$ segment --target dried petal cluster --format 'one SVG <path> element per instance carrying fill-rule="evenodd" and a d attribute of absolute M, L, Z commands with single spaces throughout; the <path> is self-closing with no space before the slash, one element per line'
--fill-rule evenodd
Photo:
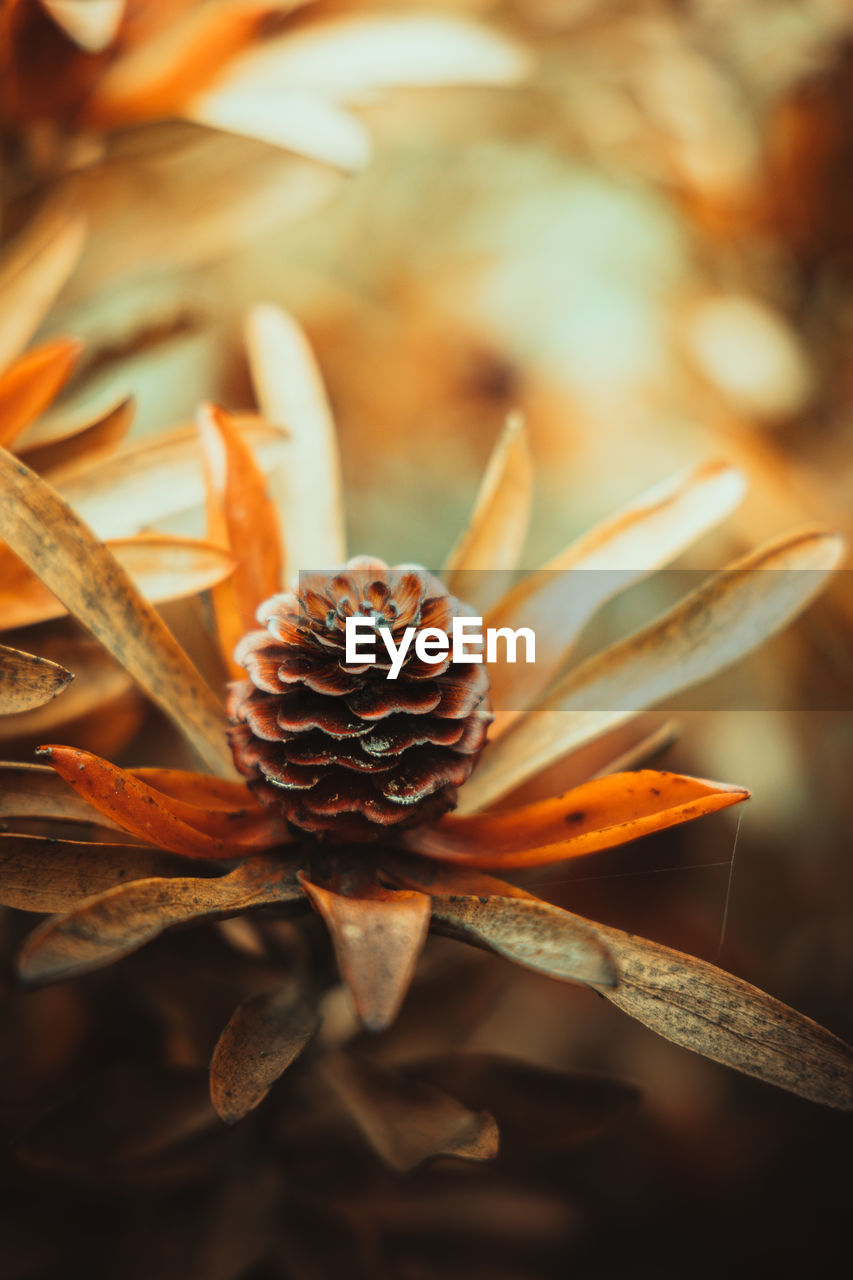
<path fill-rule="evenodd" d="M 436 663 L 422 662 L 411 645 L 397 679 L 387 679 L 390 661 L 377 633 L 387 627 L 398 645 L 406 627 L 435 628 L 449 634 L 453 618 L 466 610 L 435 577 L 420 568 L 394 567 L 372 558 L 354 558 L 336 576 L 302 575 L 297 590 L 272 596 L 257 613 L 266 630 L 251 632 L 241 641 L 235 656 L 250 678 L 231 684 L 229 713 L 237 723 L 230 734 L 235 761 L 262 801 L 279 805 L 292 826 L 338 840 L 375 840 L 386 826 L 407 827 L 433 819 L 455 806 L 458 788 L 469 776 L 484 744 L 491 716 L 485 665 L 454 663 L 449 655 Z M 376 663 L 346 664 L 345 623 L 351 615 L 374 619 L 377 627 Z"/>

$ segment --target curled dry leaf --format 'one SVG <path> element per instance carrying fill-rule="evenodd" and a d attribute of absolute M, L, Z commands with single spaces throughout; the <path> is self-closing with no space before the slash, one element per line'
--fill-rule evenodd
<path fill-rule="evenodd" d="M 86 901 L 65 914 L 48 919 L 28 937 L 19 955 L 19 972 L 27 981 L 48 981 L 88 972 L 113 962 L 156 938 L 167 928 L 185 921 L 226 915 L 262 905 L 288 903 L 302 899 L 302 891 L 292 869 L 274 858 L 252 857 L 224 877 L 206 879 L 195 877 L 145 879 L 120 885 Z"/>
<path fill-rule="evenodd" d="M 16 361 L 0 377 L 0 445 L 8 447 L 31 422 L 47 409 L 72 374 L 81 345 L 70 339 L 57 339 L 34 348 Z"/>
<path fill-rule="evenodd" d="M 215 773 L 233 777 L 233 767 L 225 733 L 228 723 L 220 703 L 166 627 L 154 608 L 139 594 L 128 573 L 48 484 L 3 449 L 0 453 L 0 530 L 14 551 L 127 670 L 188 738 Z"/>
<path fill-rule="evenodd" d="M 472 812 L 489 804 L 571 750 L 654 705 L 721 672 L 779 631 L 809 603 L 841 561 L 845 546 L 839 535 L 818 531 L 796 535 L 759 550 L 730 566 L 650 625 L 580 665 L 550 689 L 531 712 L 517 721 L 497 743 L 485 749 L 476 773 L 461 794 L 459 812 Z"/>
<path fill-rule="evenodd" d="M 176 860 L 158 851 L 139 846 L 62 840 L 29 835 L 0 834 L 0 900 L 4 905 L 27 911 L 51 913 L 68 911 L 84 899 L 126 882 L 175 873 Z"/>
<path fill-rule="evenodd" d="M 212 405 L 204 405 L 199 412 L 198 423 L 205 460 L 205 472 L 208 489 L 208 535 L 228 548 L 235 559 L 236 571 L 214 591 L 213 598 L 220 644 L 235 677 L 243 673 L 232 658 L 237 643 L 256 623 L 257 605 L 280 590 L 283 570 L 280 532 L 277 511 L 268 494 L 266 480 L 246 442 L 227 413 Z"/>
<path fill-rule="evenodd" d="M 303 1051 L 318 1027 L 318 1014 L 293 982 L 255 996 L 239 1006 L 221 1034 L 214 1051 L 210 1071 L 210 1092 L 213 1103 L 220 1117 L 229 1124 L 235 1123 L 260 1104 L 278 1078 Z"/>
<path fill-rule="evenodd" d="M 377 1154 L 394 1170 L 406 1172 L 437 1156 L 453 1156 L 477 1161 L 493 1159 L 498 1149 L 498 1131 L 494 1119 L 485 1111 L 473 1112 L 452 1097 L 431 1085 L 420 1083 L 381 1066 L 367 1058 L 353 1054 L 328 1054 L 321 1060 L 319 1068 Z"/>
<path fill-rule="evenodd" d="M 409 987 L 429 928 L 430 900 L 424 893 L 408 890 L 389 890 L 367 880 L 348 886 L 345 893 L 335 892 L 313 882 L 301 872 L 299 878 L 307 895 L 325 921 L 331 935 L 341 976 L 351 992 L 359 1016 L 366 1029 L 380 1031 L 394 1020 Z"/>
<path fill-rule="evenodd" d="M 749 798 L 746 789 L 656 770 L 617 773 L 585 783 L 560 796 L 499 814 L 487 814 L 458 818 L 452 815 L 406 836 L 409 848 L 439 860 L 488 869 L 503 869 L 543 865 L 602 850 L 725 808 Z"/>
<path fill-rule="evenodd" d="M 432 897 L 432 925 L 437 931 L 495 952 L 518 964 L 556 979 L 611 988 L 617 986 L 618 968 L 608 947 L 588 923 L 549 904 L 527 896 L 509 897 L 470 896 L 452 893 Z"/>
<path fill-rule="evenodd" d="M 307 340 L 295 320 L 278 307 L 268 304 L 254 307 L 247 320 L 247 345 L 252 375 L 260 407 L 266 419 L 288 430 L 281 515 L 288 576 L 302 569 L 335 568 L 346 559 L 343 508 L 336 434 L 322 379 Z"/>
<path fill-rule="evenodd" d="M 73 674 L 60 665 L 41 657 L 5 646 L 0 646 L 0 714 L 6 715 L 30 710 L 51 701 L 74 679 Z"/>
<path fill-rule="evenodd" d="M 54 770 L 46 766 L 24 763 L 4 763 L 0 764 L 0 818 L 33 818 L 103 826 L 118 830 L 118 826 L 96 812 L 86 801 L 76 794 Z"/>
<path fill-rule="evenodd" d="M 724 463 L 708 462 L 655 486 L 623 511 L 588 531 L 535 573 L 529 575 L 509 591 L 487 619 L 488 627 L 532 627 L 537 639 L 537 662 L 526 668 L 501 661 L 490 665 L 493 704 L 500 709 L 495 726 L 502 729 L 545 687 L 568 656 L 585 624 L 606 601 L 655 569 L 671 561 L 702 534 L 724 519 L 739 504 L 745 488 L 742 474 Z"/>
<path fill-rule="evenodd" d="M 489 609 L 503 593 L 506 585 L 503 574 L 497 571 L 515 569 L 527 534 L 532 495 L 533 473 L 527 429 L 523 417 L 514 413 L 509 418 L 489 460 L 468 526 L 446 561 L 444 579 L 450 591 L 481 611 Z"/>
<path fill-rule="evenodd" d="M 130 771 L 124 770 L 86 751 L 57 745 L 40 748 L 39 752 L 71 787 L 112 824 L 148 842 L 185 857 L 224 860 L 246 857 L 250 852 L 287 839 L 286 831 L 277 815 L 245 804 L 227 809 L 191 803 L 166 794 Z"/>

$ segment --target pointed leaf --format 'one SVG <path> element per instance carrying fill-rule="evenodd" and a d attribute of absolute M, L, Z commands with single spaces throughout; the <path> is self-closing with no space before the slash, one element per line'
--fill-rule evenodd
<path fill-rule="evenodd" d="M 459 812 L 471 812 L 486 806 L 562 756 L 652 706 L 720 672 L 753 650 L 797 616 L 823 587 L 843 556 L 844 544 L 838 535 L 817 531 L 793 536 L 747 556 L 710 580 L 653 623 L 582 664 L 560 681 L 496 743 L 485 750 L 474 775 L 461 793 Z"/>
<path fill-rule="evenodd" d="M 410 848 L 439 860 L 488 869 L 531 867 L 561 861 L 619 845 L 649 833 L 689 821 L 747 799 L 750 793 L 745 789 L 666 772 L 643 770 L 614 774 L 585 783 L 560 796 L 498 814 L 487 814 L 461 818 L 450 816 L 406 834 L 405 842 Z"/>
<path fill-rule="evenodd" d="M 286 428 L 289 433 L 286 449 L 285 495 L 281 512 L 288 577 L 301 570 L 332 569 L 343 563 L 346 557 L 339 461 L 335 429 L 322 380 L 308 342 L 296 321 L 281 309 L 270 304 L 254 307 L 247 321 L 247 342 L 252 375 L 262 413 L 270 421 Z"/>
<path fill-rule="evenodd" d="M 69 428 L 65 423 L 51 424 L 51 432 L 28 430 L 18 442 L 16 451 L 31 468 L 41 473 L 52 468 L 64 466 L 81 459 L 89 466 L 97 458 L 112 450 L 127 433 L 133 423 L 135 404 L 131 397 L 122 401 L 92 421 Z"/>
<path fill-rule="evenodd" d="M 121 769 L 86 751 L 62 746 L 46 746 L 39 750 L 61 777 L 111 823 L 149 843 L 186 857 L 228 860 L 245 857 L 255 850 L 286 841 L 287 835 L 282 819 L 275 811 L 259 812 L 255 806 L 230 809 L 212 809 L 174 798 L 146 783 L 129 771 Z"/>
<path fill-rule="evenodd" d="M 241 83 L 216 84 L 191 98 L 184 106 L 182 112 L 187 118 L 200 124 L 257 139 L 333 166 L 347 172 L 364 167 L 371 155 L 370 135 L 363 124 L 340 107 L 318 94 L 302 91 L 294 92 L 284 85 L 267 88 L 248 81 Z"/>
<path fill-rule="evenodd" d="M 176 860 L 155 850 L 133 845 L 68 841 L 29 835 L 0 834 L 0 903 L 20 910 L 49 913 L 67 911 L 83 900 L 119 884 L 150 877 L 168 875 L 174 871 Z"/>
<path fill-rule="evenodd" d="M 46 920 L 26 940 L 19 957 L 19 972 L 27 981 L 45 981 L 66 978 L 105 966 L 138 949 L 172 926 L 186 921 L 206 919 L 273 903 L 282 904 L 297 901 L 303 896 L 292 868 L 276 858 L 258 857 L 247 860 L 225 877 L 210 879 L 185 877 L 145 879 L 118 886 L 80 904 L 66 914 Z"/>
<path fill-rule="evenodd" d="M 617 983 L 617 969 L 608 947 L 597 934 L 596 927 L 549 904 L 527 896 L 496 897 L 453 894 L 434 896 L 432 900 L 433 926 L 437 931 L 495 952 L 522 966 L 561 980 L 610 988 Z"/>
<path fill-rule="evenodd" d="M 322 1059 L 320 1069 L 373 1149 L 391 1168 L 401 1172 L 412 1170 L 425 1161 L 440 1156 L 452 1156 L 479 1161 L 495 1158 L 498 1148 L 498 1131 L 493 1118 L 485 1111 L 473 1112 L 454 1098 L 434 1087 L 408 1078 L 360 1055 L 329 1054 Z"/>
<path fill-rule="evenodd" d="M 526 423 L 519 414 L 511 414 L 489 460 L 468 527 L 450 554 L 445 565 L 444 579 L 451 592 L 462 595 L 471 606 L 481 611 L 492 608 L 503 589 L 499 570 L 511 570 L 516 567 L 527 534 L 532 496 L 533 474 Z"/>
<path fill-rule="evenodd" d="M 87 53 L 99 53 L 109 46 L 117 34 L 125 8 L 126 0 L 39 0 L 42 5 L 71 40 Z"/>
<path fill-rule="evenodd" d="M 234 676 L 242 672 L 233 661 L 233 653 L 241 637 L 255 626 L 258 606 L 282 588 L 282 568 L 281 537 L 276 509 L 268 495 L 266 481 L 251 451 L 228 414 L 212 405 L 204 405 L 199 412 L 198 423 L 205 458 L 208 489 L 209 533 L 210 538 L 222 537 L 236 563 L 235 573 L 213 593 L 220 644 Z"/>
<path fill-rule="evenodd" d="M 67 686 L 74 677 L 72 673 L 55 663 L 41 657 L 4 646 L 0 646 L 0 714 L 4 715 L 26 711 L 50 701 Z"/>
<path fill-rule="evenodd" d="M 210 1095 L 217 1112 L 226 1123 L 235 1123 L 260 1104 L 278 1078 L 305 1049 L 318 1028 L 318 1014 L 298 990 L 294 982 L 253 997 L 239 1006 L 223 1031 L 215 1048 L 210 1069 Z"/>
<path fill-rule="evenodd" d="M 71 212 L 64 202 L 56 201 L 48 204 L 29 221 L 0 258 L 0 368 L 6 367 L 26 346 L 46 315 L 79 259 L 85 236 L 85 223 L 79 215 Z"/>
<path fill-rule="evenodd" d="M 70 339 L 57 339 L 36 347 L 20 358 L 0 376 L 0 445 L 8 447 L 29 424 L 47 409 L 71 375 L 79 355 L 80 344 Z"/>
<path fill-rule="evenodd" d="M 619 980 L 615 989 L 602 989 L 601 995 L 665 1038 L 715 1061 L 819 1103 L 853 1111 L 853 1049 L 815 1022 L 740 979 L 704 961 L 609 927 L 596 924 L 594 928 L 610 949 L 618 968 Z"/>
<path fill-rule="evenodd" d="M 242 810 L 259 815 L 270 813 L 254 797 L 244 781 L 231 781 L 189 771 L 164 768 L 145 767 L 131 770 L 133 777 L 170 797 L 207 810 Z"/>
<path fill-rule="evenodd" d="M 570 653 L 582 629 L 607 600 L 680 554 L 705 532 L 725 518 L 738 504 L 745 490 L 743 477 L 729 465 L 712 461 L 675 476 L 649 490 L 634 503 L 580 537 L 538 571 L 525 578 L 500 601 L 485 622 L 489 627 L 532 627 L 537 639 L 536 663 L 524 667 L 501 660 L 489 665 L 493 705 L 499 710 L 495 729 L 502 729 L 545 688 Z"/>
<path fill-rule="evenodd" d="M 0 530 L 12 548 L 126 669 L 185 734 L 208 765 L 227 777 L 234 772 L 226 737 L 227 719 L 219 702 L 152 607 L 138 592 L 128 574 L 56 492 L 45 482 L 5 451 L 0 449 Z"/>
<path fill-rule="evenodd" d="M 361 882 L 343 894 L 318 885 L 300 872 L 300 882 L 314 905 L 325 921 L 331 935 L 341 976 L 349 988 L 359 1015 L 366 1028 L 373 1031 L 382 1030 L 394 1020 L 409 987 L 428 932 L 430 911 L 429 898 L 420 892 L 388 890 L 375 883 Z"/>

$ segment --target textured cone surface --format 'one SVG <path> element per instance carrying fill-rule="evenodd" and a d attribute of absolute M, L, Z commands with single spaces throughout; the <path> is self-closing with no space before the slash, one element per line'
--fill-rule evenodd
<path fill-rule="evenodd" d="M 388 627 L 398 645 L 406 627 L 437 628 L 449 635 L 453 617 L 467 612 L 437 579 L 420 568 L 390 567 L 380 560 L 358 558 L 332 576 L 302 574 L 296 591 L 276 595 L 259 608 L 258 618 L 267 628 L 247 634 L 234 655 L 250 676 L 230 689 L 231 743 L 236 764 L 263 802 L 279 805 L 293 827 L 339 840 L 379 838 L 386 828 L 410 826 L 434 819 L 455 806 L 458 786 L 470 775 L 483 746 L 491 716 L 486 668 L 482 663 L 424 662 L 416 656 L 413 639 L 397 679 L 387 679 L 390 661 L 378 629 Z M 353 614 L 376 619 L 375 664 L 346 665 L 345 622 Z"/>

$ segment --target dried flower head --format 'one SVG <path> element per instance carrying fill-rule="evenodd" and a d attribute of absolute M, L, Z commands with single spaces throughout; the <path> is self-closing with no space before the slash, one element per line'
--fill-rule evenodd
<path fill-rule="evenodd" d="M 264 805 L 234 776 L 225 708 L 112 555 L 47 484 L 7 455 L 0 455 L 0 528 L 15 550 L 112 652 L 197 748 L 213 775 L 161 768 L 123 769 L 73 746 L 45 746 L 47 766 L 7 768 L 6 814 L 98 823 L 136 842 L 122 847 L 6 835 L 6 902 L 53 913 L 25 942 L 19 968 L 30 982 L 80 974 L 127 955 L 175 924 L 266 908 L 296 912 L 311 904 L 329 928 L 341 976 L 367 1029 L 387 1027 L 404 999 L 429 927 L 486 948 L 554 978 L 584 984 L 678 1044 L 820 1102 L 853 1105 L 853 1054 L 834 1036 L 764 993 L 700 960 L 560 909 L 489 873 L 558 863 L 740 803 L 745 789 L 645 768 L 597 777 L 557 797 L 505 811 L 481 812 L 539 770 L 662 699 L 730 664 L 799 613 L 839 561 L 842 545 L 834 534 L 816 530 L 784 539 L 731 566 L 655 622 L 556 678 L 577 633 L 611 593 L 671 557 L 732 508 L 742 486 L 727 466 L 709 465 L 662 487 L 562 552 L 551 567 L 620 569 L 620 574 L 591 575 L 597 586 L 555 603 L 551 575 L 529 577 L 487 609 L 493 622 L 527 621 L 546 640 L 534 672 L 519 682 L 525 711 L 503 711 L 453 814 L 418 810 L 416 826 L 398 784 L 408 755 L 439 792 L 458 783 L 435 763 L 454 743 L 419 742 L 414 723 L 434 720 L 450 673 L 412 675 L 399 688 L 431 689 L 422 705 L 371 702 L 376 689 L 336 659 L 343 581 L 362 606 L 450 616 L 452 599 L 422 574 L 346 565 L 333 428 L 316 368 L 301 333 L 286 315 L 268 307 L 253 315 L 249 340 L 261 405 L 272 421 L 287 423 L 287 492 L 280 513 L 237 422 L 209 405 L 200 412 L 210 534 L 228 547 L 235 570 L 211 592 L 225 656 L 253 625 L 258 602 L 274 629 L 240 647 L 251 678 L 233 693 L 238 758 L 257 782 L 287 793 L 283 805 Z M 210 1071 L 214 1103 L 229 1121 L 251 1109 L 309 1041 L 317 1021 L 311 987 L 275 993 L 237 1011 L 220 1039 Z M 496 449 L 469 527 L 444 571 L 450 593 L 468 568 L 512 566 L 518 555 L 530 497 L 524 425 L 512 420 Z M 358 729 L 357 740 L 370 738 L 362 696 L 380 724 L 402 732 L 387 785 L 382 772 L 350 767 L 357 757 L 336 729 Z M 298 564 L 342 565 L 339 573 L 281 598 L 283 546 Z M 337 810 L 363 834 L 378 813 L 381 838 L 353 849 L 348 839 L 329 840 Z M 494 703 L 518 677 L 512 664 L 490 663 Z M 164 875 L 163 853 L 196 860 L 199 875 Z M 481 689 L 462 729 L 476 740 L 486 724 Z M 289 682 L 312 709 L 311 724 L 291 715 Z M 755 573 L 760 569 L 809 569 L 808 573 Z"/>

